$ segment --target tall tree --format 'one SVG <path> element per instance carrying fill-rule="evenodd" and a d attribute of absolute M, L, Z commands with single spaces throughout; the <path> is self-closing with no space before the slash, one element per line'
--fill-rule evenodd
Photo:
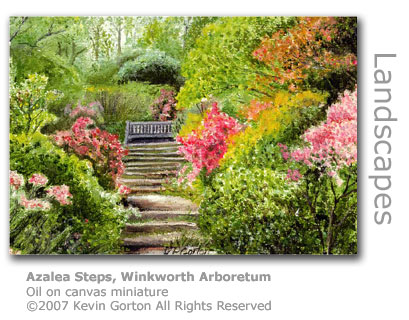
<path fill-rule="evenodd" d="M 293 18 L 285 17 L 227 17 L 218 19 L 210 24 L 208 19 L 202 20 L 198 19 L 194 21 L 189 32 L 187 47 L 191 48 L 185 57 L 182 66 L 182 74 L 187 80 L 178 95 L 178 108 L 189 108 L 198 103 L 204 98 L 212 95 L 221 99 L 223 95 L 229 103 L 240 104 L 248 102 L 249 95 L 256 96 L 265 95 L 249 88 L 249 84 L 253 82 L 258 73 L 269 72 L 269 68 L 260 63 L 251 55 L 265 36 L 274 32 L 280 28 L 284 28 L 293 22 Z"/>
<path fill-rule="evenodd" d="M 183 35 L 189 20 L 184 17 L 156 17 L 148 20 L 146 22 L 142 36 L 139 41 L 140 45 L 147 48 L 157 49 L 166 53 L 172 57 L 179 60 L 182 58 L 183 42 Z"/>
<path fill-rule="evenodd" d="M 66 32 L 70 28 L 72 18 L 66 17 L 10 17 L 10 46 L 25 45 L 34 48 L 43 45 L 44 41 Z"/>
<path fill-rule="evenodd" d="M 101 54 L 108 58 L 109 58 L 112 50 L 111 34 L 108 32 L 106 24 L 106 18 L 102 17 L 89 17 L 87 23 L 89 34 L 89 39 L 90 39 L 95 61 L 99 61 Z"/>
<path fill-rule="evenodd" d="M 126 22 L 124 17 L 117 16 L 115 17 L 109 17 L 108 19 L 111 29 L 113 32 L 115 40 L 116 40 L 117 56 L 118 58 L 122 53 L 122 34 L 124 30 Z"/>

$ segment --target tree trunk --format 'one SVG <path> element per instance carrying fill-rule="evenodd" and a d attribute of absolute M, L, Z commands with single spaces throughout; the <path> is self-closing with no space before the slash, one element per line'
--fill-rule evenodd
<path fill-rule="evenodd" d="M 99 49 L 98 45 L 95 45 L 94 49 L 95 53 L 95 60 L 98 61 L 99 59 Z"/>
<path fill-rule="evenodd" d="M 122 29 L 120 25 L 117 30 L 117 54 L 118 58 L 120 56 L 122 52 L 121 47 L 121 37 Z"/>
<path fill-rule="evenodd" d="M 71 49 L 71 54 L 70 63 L 72 66 L 74 62 L 76 57 L 76 45 L 74 39 L 72 42 Z"/>
<path fill-rule="evenodd" d="M 328 254 L 328 255 L 332 253 L 333 239 L 333 235 L 334 229 L 333 231 L 334 219 L 334 213 L 332 212 L 329 219 L 329 222 L 326 245 L 327 247 L 326 254 Z"/>

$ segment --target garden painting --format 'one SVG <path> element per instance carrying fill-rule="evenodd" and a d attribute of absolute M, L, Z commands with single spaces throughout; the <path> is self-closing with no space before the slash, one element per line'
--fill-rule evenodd
<path fill-rule="evenodd" d="M 50 17 L 16 16 L 9 19 L 10 42 L 9 77 L 9 191 L 10 255 L 94 254 L 99 255 L 259 255 L 263 254 L 352 255 L 357 252 L 357 17 L 309 17 L 111 16 Z"/>

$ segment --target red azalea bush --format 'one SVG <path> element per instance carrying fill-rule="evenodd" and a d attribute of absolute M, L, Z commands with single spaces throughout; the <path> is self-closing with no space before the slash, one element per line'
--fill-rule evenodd
<path fill-rule="evenodd" d="M 128 155 L 128 150 L 124 149 L 118 139 L 118 136 L 97 128 L 88 129 L 88 127 L 94 124 L 94 121 L 88 117 L 79 117 L 69 131 L 59 131 L 54 137 L 56 144 L 63 147 L 68 151 L 72 151 L 82 158 L 90 160 L 93 166 L 101 185 L 106 188 L 118 187 L 117 179 L 124 173 L 124 165 L 122 161 L 123 156 Z"/>
<path fill-rule="evenodd" d="M 263 39 L 259 47 L 253 52 L 253 56 L 258 60 L 270 67 L 273 72 L 272 75 L 261 75 L 257 76 L 255 85 L 260 90 L 267 88 L 271 88 L 272 84 L 282 85 L 287 84 L 290 91 L 296 90 L 298 86 L 303 84 L 309 76 L 313 75 L 319 79 L 321 79 L 334 72 L 341 73 L 345 76 L 350 76 L 356 72 L 357 68 L 357 60 L 356 53 L 338 50 L 336 40 L 340 38 L 342 30 L 338 30 L 340 20 L 333 17 L 300 17 L 297 24 L 287 30 L 280 30 Z"/>
<path fill-rule="evenodd" d="M 228 146 L 228 138 L 237 133 L 242 129 L 242 125 L 235 119 L 219 111 L 217 103 L 213 103 L 212 108 L 207 111 L 201 125 L 195 130 L 185 137 L 179 136 L 175 139 L 183 145 L 179 148 L 179 152 L 183 154 L 184 158 L 192 164 L 192 171 L 186 176 L 191 183 L 199 174 L 204 167 L 206 174 L 210 174 L 214 169 L 218 167 L 220 162 L 227 150 Z"/>
<path fill-rule="evenodd" d="M 152 114 L 153 119 L 157 121 L 170 121 L 175 119 L 177 114 L 176 107 L 176 101 L 174 92 L 171 90 L 160 89 L 160 95 L 153 103 L 150 107 Z"/>
<path fill-rule="evenodd" d="M 246 119 L 250 121 L 256 121 L 259 119 L 261 112 L 267 109 L 271 109 L 273 107 L 272 102 L 260 101 L 254 99 L 250 101 L 250 105 L 245 107 L 240 111 L 240 115 L 244 117 Z"/>
<path fill-rule="evenodd" d="M 254 57 L 260 61 L 266 62 L 272 67 L 276 74 L 276 81 L 282 83 L 289 81 L 299 82 L 306 77 L 305 71 L 318 66 L 322 66 L 318 70 L 323 74 L 332 68 L 351 67 L 356 65 L 356 57 L 351 53 L 343 55 L 337 55 L 324 46 L 336 37 L 338 31 L 336 27 L 336 19 L 332 17 L 301 17 L 297 25 L 289 29 L 287 33 L 282 30 L 276 32 L 269 38 L 263 39 L 260 47 L 253 52 Z"/>

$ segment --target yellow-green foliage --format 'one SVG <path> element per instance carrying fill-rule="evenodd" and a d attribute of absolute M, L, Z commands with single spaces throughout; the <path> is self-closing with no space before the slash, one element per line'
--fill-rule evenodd
<path fill-rule="evenodd" d="M 187 79 L 177 97 L 178 102 L 177 109 L 187 109 L 200 102 L 202 98 L 207 98 L 211 95 L 218 98 L 228 92 L 234 96 L 241 96 L 245 93 L 251 93 L 248 89 L 250 84 L 256 80 L 257 72 L 269 72 L 270 68 L 261 64 L 252 56 L 252 52 L 257 48 L 263 38 L 281 28 L 291 25 L 295 19 L 288 17 L 223 17 L 203 28 L 201 36 L 196 39 L 194 48 L 189 53 L 182 66 L 182 75 Z"/>
<path fill-rule="evenodd" d="M 55 117 L 47 111 L 48 102 L 49 103 L 59 98 L 60 96 L 57 92 L 48 90 L 46 90 L 48 79 L 45 75 L 31 74 L 23 82 L 16 84 L 12 82 L 10 86 L 10 131 L 14 133 L 19 133 L 23 132 L 28 133 L 33 133 L 37 131 L 48 122 L 55 120 Z"/>
<path fill-rule="evenodd" d="M 184 124 L 179 132 L 178 136 L 185 136 L 189 135 L 192 131 L 198 129 L 201 124 L 203 117 L 201 114 L 189 113 L 187 116 L 185 124 Z"/>
<path fill-rule="evenodd" d="M 285 129 L 300 118 L 300 112 L 304 109 L 314 106 L 322 106 L 326 99 L 326 95 L 309 91 L 294 93 L 290 93 L 287 91 L 278 91 L 271 100 L 271 107 L 261 111 L 257 121 L 252 123 L 243 131 L 233 137 L 229 148 L 221 162 L 222 164 L 239 158 L 247 153 L 253 152 L 253 147 L 262 139 L 267 137 L 274 139 Z"/>

